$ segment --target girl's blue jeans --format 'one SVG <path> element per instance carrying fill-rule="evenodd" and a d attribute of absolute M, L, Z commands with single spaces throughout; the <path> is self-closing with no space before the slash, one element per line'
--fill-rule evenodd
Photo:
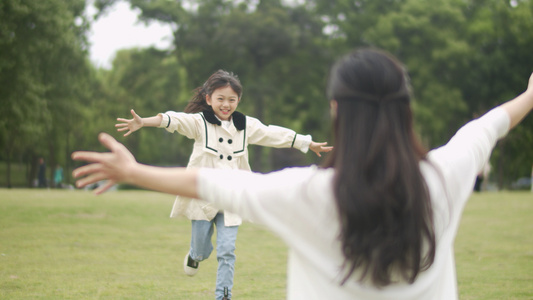
<path fill-rule="evenodd" d="M 224 295 L 224 287 L 228 289 L 230 300 L 231 298 L 231 291 L 233 286 L 235 259 L 236 261 L 235 250 L 235 244 L 238 230 L 238 226 L 232 226 L 228 227 L 224 225 L 224 213 L 218 213 L 213 220 L 209 221 L 197 220 L 192 220 L 191 247 L 189 253 L 192 259 L 199 262 L 208 258 L 213 250 L 213 245 L 211 239 L 216 225 L 217 234 L 216 238 L 218 267 L 216 284 L 215 297 L 218 300 L 222 299 Z"/>

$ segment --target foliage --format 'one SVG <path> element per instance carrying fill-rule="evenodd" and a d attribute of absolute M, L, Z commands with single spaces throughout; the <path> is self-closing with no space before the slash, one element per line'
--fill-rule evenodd
<path fill-rule="evenodd" d="M 312 134 L 315 141 L 334 142 L 330 134 L 328 104 L 325 98 L 325 87 L 328 69 L 336 57 L 356 47 L 379 47 L 391 52 L 403 61 L 410 75 L 415 97 L 413 104 L 417 129 L 424 143 L 431 148 L 445 143 L 458 128 L 473 117 L 481 115 L 495 105 L 513 97 L 524 90 L 533 64 L 533 36 L 527 33 L 533 31 L 533 1 L 467 0 L 367 0 L 253 1 L 200 0 L 196 1 L 129 0 L 130 5 L 141 12 L 139 19 L 144 22 L 161 21 L 174 28 L 174 40 L 171 49 L 126 49 L 118 53 L 111 70 L 96 69 L 88 63 L 86 35 L 92 21 L 84 17 L 85 0 L 49 1 L 5 0 L 0 3 L 0 85 L 0 110 L 3 117 L 0 121 L 0 160 L 7 162 L 6 178 L 10 178 L 10 161 L 27 164 L 27 185 L 34 178 L 36 157 L 43 155 L 51 167 L 57 162 L 65 166 L 66 174 L 71 169 L 69 155 L 74 149 L 101 149 L 96 140 L 96 134 L 101 131 L 113 132 L 116 117 L 130 117 L 129 110 L 133 108 L 142 116 L 151 116 L 167 110 L 182 110 L 192 95 L 193 89 L 201 85 L 217 68 L 232 71 L 240 77 L 245 89 L 239 110 L 268 124 L 284 126 L 303 134 Z M 529 117 L 497 146 L 491 161 L 499 186 L 504 187 L 518 177 L 529 176 L 533 162 L 533 121 Z M 158 129 L 144 129 L 125 139 L 115 133 L 144 163 L 163 165 L 184 165 L 190 152 L 190 140 Z M 264 172 L 289 166 L 321 162 L 313 154 L 303 155 L 297 151 L 250 147 L 252 169 Z M 94 0 L 99 17 L 120 0 Z"/>
<path fill-rule="evenodd" d="M 410 74 L 416 101 L 414 105 L 417 127 L 422 138 L 428 147 L 436 147 L 446 142 L 457 129 L 470 119 L 481 115 L 494 106 L 515 96 L 525 90 L 533 64 L 533 58 L 530 54 L 533 41 L 533 36 L 526 34 L 533 29 L 533 1 L 486 1 L 438 0 L 434 1 L 414 0 L 366 0 L 354 1 L 344 0 L 336 1 L 312 0 L 316 13 L 321 15 L 334 35 L 339 37 L 348 47 L 375 46 L 388 50 L 404 62 Z M 503 187 L 519 176 L 526 176 L 531 170 L 533 159 L 532 145 L 527 133 L 533 131 L 531 120 L 527 120 L 521 125 L 523 129 L 512 132 L 508 140 L 504 140 L 505 147 L 499 144 L 492 162 L 498 175 L 499 186 Z M 505 149 L 506 153 L 498 154 Z"/>
<path fill-rule="evenodd" d="M 109 87 L 109 93 L 106 98 L 108 111 L 103 114 L 109 119 L 114 121 L 117 117 L 126 118 L 131 118 L 130 109 L 134 109 L 141 117 L 149 117 L 169 110 L 182 111 L 192 93 L 186 86 L 187 81 L 183 69 L 177 62 L 177 58 L 157 49 L 150 48 L 148 49 L 133 49 L 120 51 L 113 63 L 113 68 L 104 74 L 106 83 Z M 186 165 L 192 145 L 186 138 L 177 134 L 171 134 L 162 129 L 143 129 L 123 139 L 120 133 L 114 134 L 130 148 L 139 161 L 159 165 Z M 113 126 L 108 126 L 104 131 L 110 131 Z"/>
<path fill-rule="evenodd" d="M 3 117 L 0 121 L 0 144 L 3 150 L 2 157 L 8 164 L 8 185 L 10 185 L 9 176 L 9 164 L 13 159 L 24 160 L 30 167 L 27 180 L 29 186 L 35 173 L 35 164 L 38 156 L 45 156 L 49 166 L 54 166 L 58 162 L 67 163 L 71 160 L 65 154 L 71 151 L 70 141 L 76 130 L 82 130 L 76 125 L 80 115 L 78 102 L 88 98 L 87 82 L 89 67 L 86 50 L 85 31 L 88 25 L 82 16 L 86 1 L 79 0 L 63 1 L 57 0 L 43 1 L 5 0 L 0 5 L 0 84 L 1 88 L 0 93 L 0 113 Z M 51 177 L 53 168 L 49 168 Z"/>

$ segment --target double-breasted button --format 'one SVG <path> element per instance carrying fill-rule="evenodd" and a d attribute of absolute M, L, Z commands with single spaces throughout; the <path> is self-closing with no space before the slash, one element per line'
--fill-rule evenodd
<path fill-rule="evenodd" d="M 223 155 L 221 153 L 220 158 L 221 159 L 223 159 Z"/>
<path fill-rule="evenodd" d="M 232 144 L 233 140 L 232 142 L 232 139 L 229 139 L 228 142 L 228 144 Z"/>
<path fill-rule="evenodd" d="M 227 156 L 227 158 L 230 162 L 232 160 L 232 156 Z"/>
<path fill-rule="evenodd" d="M 223 142 L 223 138 L 221 136 L 219 139 L 219 142 Z"/>

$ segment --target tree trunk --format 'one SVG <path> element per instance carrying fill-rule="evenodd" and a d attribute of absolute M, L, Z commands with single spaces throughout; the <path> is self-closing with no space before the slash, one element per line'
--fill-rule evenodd
<path fill-rule="evenodd" d="M 33 151 L 30 155 L 29 164 L 30 165 L 28 174 L 27 175 L 27 186 L 30 187 L 34 187 L 34 183 L 33 185 L 34 179 L 38 178 L 37 177 L 37 171 L 39 162 L 38 159 L 39 159 L 37 155 Z"/>
<path fill-rule="evenodd" d="M 47 164 L 48 168 L 48 172 L 47 185 L 50 188 L 55 188 L 54 176 L 54 172 L 57 164 L 56 153 L 55 141 L 52 137 L 56 135 L 52 133 L 53 134 L 50 134 L 48 146 L 49 153 L 48 158 L 49 156 L 49 160 Z"/>
<path fill-rule="evenodd" d="M 64 184 L 70 184 L 70 176 L 67 176 L 67 174 L 71 174 L 71 162 L 70 151 L 71 153 L 70 146 L 70 133 L 68 130 L 66 133 L 65 153 L 65 158 L 64 175 L 63 180 Z"/>
<path fill-rule="evenodd" d="M 11 188 L 12 187 L 11 178 L 11 153 L 9 153 L 9 151 L 5 151 L 7 152 L 6 159 L 6 178 L 7 188 Z"/>
<path fill-rule="evenodd" d="M 497 180 L 498 190 L 502 190 L 504 186 L 504 167 L 505 163 L 504 152 L 504 145 L 503 141 L 500 141 L 497 145 L 497 146 L 499 150 L 499 154 L 497 164 Z"/>

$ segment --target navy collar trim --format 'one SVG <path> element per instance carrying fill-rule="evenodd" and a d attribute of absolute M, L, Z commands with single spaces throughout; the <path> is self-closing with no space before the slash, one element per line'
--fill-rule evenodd
<path fill-rule="evenodd" d="M 232 115 L 232 118 L 235 128 L 240 131 L 245 129 L 246 125 L 246 116 L 243 114 L 239 112 L 235 111 Z M 204 109 L 203 114 L 207 122 L 208 122 L 215 125 L 221 125 L 221 121 L 217 118 L 213 111 L 209 110 L 205 110 Z"/>

